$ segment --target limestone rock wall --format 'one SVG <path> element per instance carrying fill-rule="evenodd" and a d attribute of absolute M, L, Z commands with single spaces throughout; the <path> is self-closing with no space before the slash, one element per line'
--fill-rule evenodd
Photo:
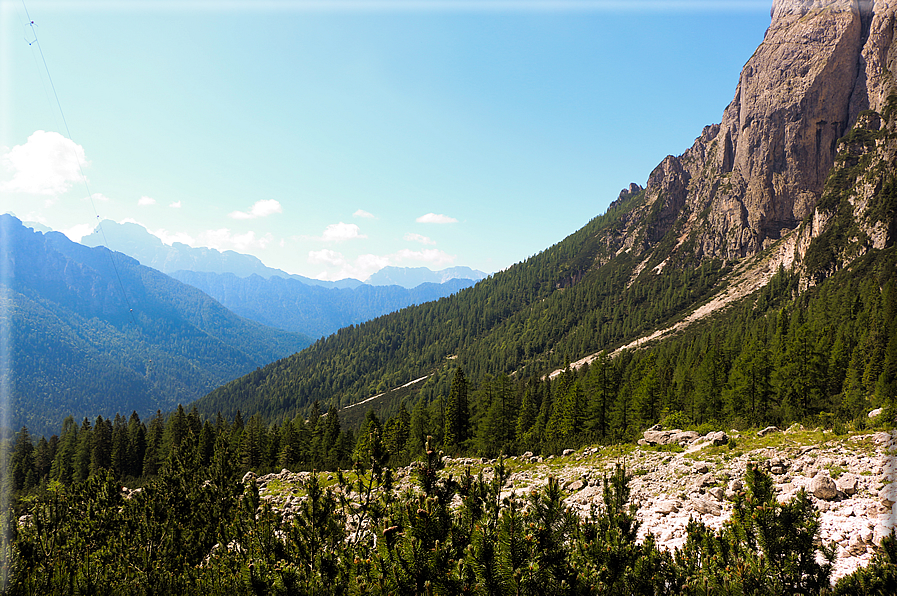
<path fill-rule="evenodd" d="M 885 0 L 776 0 L 772 6 L 770 26 L 760 46 L 743 68 L 733 100 L 725 110 L 720 123 L 705 128 L 692 147 L 678 157 L 668 156 L 648 178 L 645 204 L 628 218 L 625 231 L 617 236 L 616 250 L 648 251 L 678 224 L 679 248 L 688 238 L 697 255 L 734 259 L 755 254 L 796 227 L 814 211 L 835 158 L 838 140 L 848 132 L 863 109 L 883 110 L 893 90 L 897 51 L 893 46 L 895 3 Z"/>

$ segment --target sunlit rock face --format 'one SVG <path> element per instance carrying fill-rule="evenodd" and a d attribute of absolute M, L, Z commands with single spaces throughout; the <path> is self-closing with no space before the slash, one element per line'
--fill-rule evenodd
<path fill-rule="evenodd" d="M 839 140 L 852 128 L 863 109 L 883 110 L 893 87 L 894 6 L 891 2 L 846 0 L 807 1 L 779 0 L 773 4 L 770 26 L 760 46 L 743 67 L 733 100 L 725 110 L 720 123 L 705 128 L 692 147 L 678 157 L 669 156 L 651 173 L 646 188 L 646 201 L 629 217 L 623 249 L 646 250 L 654 246 L 672 229 L 678 240 L 675 246 L 705 256 L 733 259 L 754 254 L 796 227 L 813 212 L 835 160 Z"/>

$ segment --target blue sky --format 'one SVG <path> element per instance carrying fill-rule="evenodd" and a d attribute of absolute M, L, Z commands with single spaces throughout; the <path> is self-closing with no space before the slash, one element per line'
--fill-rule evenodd
<path fill-rule="evenodd" d="M 138 222 L 165 240 L 254 254 L 271 267 L 322 279 L 365 278 L 384 265 L 442 267 L 463 265 L 489 272 L 501 270 L 557 242 L 600 214 L 629 182 L 643 183 L 665 155 L 684 152 L 707 124 L 716 123 L 734 94 L 741 68 L 764 37 L 771 2 L 722 0 L 692 1 L 442 2 L 53 2 L 0 0 L 0 209 L 79 238 L 101 218 Z"/>

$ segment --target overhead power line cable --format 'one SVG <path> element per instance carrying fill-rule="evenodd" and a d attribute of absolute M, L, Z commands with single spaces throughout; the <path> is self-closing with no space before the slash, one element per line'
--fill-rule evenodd
<path fill-rule="evenodd" d="M 97 228 L 100 232 L 103 240 L 103 245 L 107 250 L 112 267 L 115 274 L 122 297 L 127 307 L 131 320 L 139 332 L 139 328 L 130 302 L 124 288 L 120 273 L 114 258 L 113 252 L 109 247 L 99 214 L 84 171 L 82 163 L 74 149 L 69 147 L 77 164 L 81 180 L 86 190 L 96 218 Z M 74 144 L 61 103 L 50 73 L 46 59 L 43 53 L 37 33 L 35 21 L 31 18 L 24 0 L 21 0 L 27 20 L 27 24 L 31 29 L 33 38 L 30 42 L 26 39 L 30 47 L 36 46 L 45 70 L 66 134 L 66 138 Z"/>

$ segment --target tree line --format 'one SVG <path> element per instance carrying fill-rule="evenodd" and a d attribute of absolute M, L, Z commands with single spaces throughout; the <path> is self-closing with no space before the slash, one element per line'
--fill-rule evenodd
<path fill-rule="evenodd" d="M 7 566 L 1 570 L 5 594 L 313 594 L 516 595 L 643 594 L 647 595 L 760 594 L 885 594 L 897 591 L 897 542 L 889 535 L 869 565 L 831 584 L 833 549 L 818 543 L 819 515 L 804 490 L 783 504 L 777 500 L 771 478 L 758 468 L 748 467 L 744 490 L 736 496 L 732 518 L 716 531 L 696 521 L 689 522 L 685 546 L 672 552 L 661 548 L 650 534 L 640 543 L 634 505 L 629 504 L 628 473 L 619 466 L 603 480 L 603 499 L 584 517 L 564 504 L 565 492 L 553 477 L 543 489 L 509 497 L 501 494 L 510 472 L 500 459 L 490 477 L 466 472 L 457 477 L 442 475 L 443 457 L 428 446 L 421 462 L 414 467 L 415 489 L 396 495 L 379 436 L 372 432 L 365 456 L 356 459 L 356 480 L 350 483 L 341 472 L 335 485 L 327 486 L 314 474 L 301 484 L 302 501 L 288 516 L 276 512 L 260 496 L 256 481 L 240 482 L 236 457 L 225 434 L 217 437 L 211 464 L 205 465 L 182 444 L 173 448 L 157 475 L 137 491 L 123 492 L 111 471 L 67 487 L 57 482 L 26 504 L 18 520 L 5 515 Z"/>

